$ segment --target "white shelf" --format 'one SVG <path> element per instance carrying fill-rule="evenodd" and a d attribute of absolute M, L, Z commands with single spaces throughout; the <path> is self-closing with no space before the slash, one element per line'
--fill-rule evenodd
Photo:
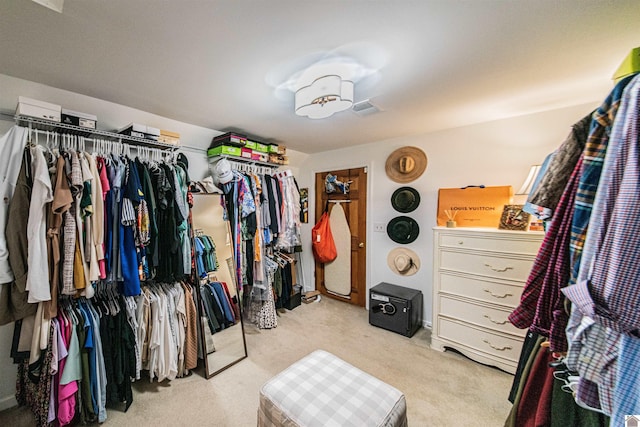
<path fill-rule="evenodd" d="M 16 123 L 20 126 L 46 131 L 50 131 L 81 136 L 89 138 L 94 138 L 98 137 L 114 139 L 124 143 L 130 143 L 135 145 L 174 151 L 179 149 L 179 146 L 143 138 L 136 137 L 100 130 L 86 128 L 28 116 L 21 116 L 19 115 L 14 117 Z"/>
<path fill-rule="evenodd" d="M 242 164 L 260 166 L 267 167 L 272 169 L 276 169 L 283 165 L 255 160 L 250 159 L 242 157 L 233 156 L 225 155 L 215 155 L 217 156 L 208 157 L 208 162 L 211 164 L 223 158 L 227 159 L 231 162 L 241 163 Z"/>

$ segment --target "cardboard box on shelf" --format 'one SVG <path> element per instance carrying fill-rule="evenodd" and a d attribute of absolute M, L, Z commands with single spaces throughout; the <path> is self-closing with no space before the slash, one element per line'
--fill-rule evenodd
<path fill-rule="evenodd" d="M 251 149 L 246 148 L 242 147 L 244 148 L 241 148 L 241 157 L 249 159 L 252 159 L 252 155 L 253 153 Z"/>
<path fill-rule="evenodd" d="M 66 109 L 61 109 L 61 123 L 92 129 L 96 129 L 97 123 L 97 116 L 90 114 L 79 112 L 74 111 Z"/>
<path fill-rule="evenodd" d="M 269 153 L 269 162 L 272 163 L 282 165 L 287 165 L 288 163 L 288 157 L 283 155 L 271 153 L 270 155 Z"/>
<path fill-rule="evenodd" d="M 277 144 L 269 144 L 267 147 L 267 151 L 270 153 L 285 155 L 286 153 L 286 146 Z"/>
<path fill-rule="evenodd" d="M 234 132 L 229 132 L 224 134 L 217 136 L 213 138 L 210 147 L 219 146 L 217 145 L 237 146 L 242 147 L 246 145 L 247 140 L 246 136 L 244 136 Z"/>
<path fill-rule="evenodd" d="M 19 96 L 15 114 L 21 116 L 28 116 L 57 122 L 61 122 L 61 117 L 62 109 L 60 105 L 50 103 L 22 96 Z"/>
<path fill-rule="evenodd" d="M 209 148 L 207 152 L 208 157 L 211 157 L 223 155 L 235 156 L 240 157 L 242 153 L 240 147 L 229 146 L 225 145 L 220 145 L 220 146 Z"/>
<path fill-rule="evenodd" d="M 130 123 L 119 129 L 116 133 L 122 134 L 126 135 L 140 138 L 144 138 L 147 131 L 147 126 L 137 123 Z"/>
<path fill-rule="evenodd" d="M 257 142 L 259 143 L 256 143 L 256 150 L 263 153 L 267 153 L 269 152 L 268 145 L 261 143 Z"/>
<path fill-rule="evenodd" d="M 160 135 L 158 137 L 158 141 L 163 143 L 175 145 L 180 145 L 180 134 L 176 132 L 161 129 L 160 131 Z"/>
<path fill-rule="evenodd" d="M 146 139 L 157 140 L 160 135 L 160 129 L 149 126 L 147 126 L 147 129 L 145 133 L 145 137 Z"/>

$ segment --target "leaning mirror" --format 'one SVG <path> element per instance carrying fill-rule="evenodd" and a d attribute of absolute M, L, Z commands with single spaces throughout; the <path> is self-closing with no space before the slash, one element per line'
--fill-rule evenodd
<path fill-rule="evenodd" d="M 229 266 L 233 264 L 233 254 L 230 243 L 228 222 L 223 220 L 223 209 L 220 203 L 220 195 L 216 194 L 194 193 L 192 213 L 192 220 L 194 232 L 194 249 L 195 265 L 199 280 L 201 346 L 205 363 L 205 377 L 209 378 L 247 357 L 247 352 L 240 303 L 241 299 Z"/>

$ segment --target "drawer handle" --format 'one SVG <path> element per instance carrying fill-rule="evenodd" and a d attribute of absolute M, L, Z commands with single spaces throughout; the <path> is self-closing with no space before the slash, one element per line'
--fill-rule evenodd
<path fill-rule="evenodd" d="M 483 338 L 483 342 L 487 344 L 492 348 L 498 351 L 512 350 L 511 349 L 513 348 L 511 346 L 497 347 L 490 343 L 488 340 L 484 339 Z"/>
<path fill-rule="evenodd" d="M 495 294 L 490 290 L 488 289 L 484 289 L 484 292 L 486 292 L 490 294 L 492 296 L 496 298 L 505 298 L 511 296 L 513 296 L 513 294 L 507 293 L 503 295 L 499 295 Z"/>
<path fill-rule="evenodd" d="M 485 264 L 485 266 L 496 272 L 505 272 L 509 270 L 513 270 L 515 268 L 509 266 L 502 268 L 496 268 L 489 264 Z"/>
<path fill-rule="evenodd" d="M 491 322 L 498 325 L 503 325 L 507 323 L 509 321 L 507 320 L 501 321 L 497 321 L 493 319 L 488 315 L 485 314 L 484 317 L 488 319 Z"/>
<path fill-rule="evenodd" d="M 463 245 L 464 243 L 464 241 L 458 241 L 459 246 L 460 245 Z"/>

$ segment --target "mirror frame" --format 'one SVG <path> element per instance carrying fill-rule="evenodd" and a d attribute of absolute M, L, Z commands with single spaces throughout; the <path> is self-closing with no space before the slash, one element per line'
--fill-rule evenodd
<path fill-rule="evenodd" d="M 202 350 L 202 354 L 204 361 L 204 375 L 206 379 L 209 379 L 248 357 L 248 353 L 243 319 L 244 315 L 242 304 L 242 299 L 233 272 L 230 272 L 231 280 L 227 285 L 234 287 L 238 301 L 238 306 L 240 314 L 239 326 L 241 330 L 244 353 L 244 355 L 218 369 L 210 373 L 208 356 L 206 344 L 206 331 L 205 326 L 202 320 L 204 315 L 203 310 L 204 310 L 203 303 L 200 292 L 201 282 L 200 276 L 197 270 L 197 262 L 194 262 L 194 281 L 197 288 L 198 316 L 198 327 L 200 343 Z M 219 200 L 222 194 L 216 193 L 192 193 L 193 197 L 193 206 L 195 207 L 199 198 L 205 199 L 215 197 Z M 192 215 L 192 226 L 193 230 L 192 237 L 192 244 L 195 249 L 196 230 L 201 229 L 193 221 Z M 217 259 L 222 269 L 226 264 L 226 260 Z M 227 235 L 230 236 L 229 222 L 225 220 Z M 230 257 L 235 260 L 235 253 L 232 245 Z M 213 334 L 214 341 L 215 346 L 215 334 Z M 221 216 L 218 221 L 223 221 Z M 220 242 L 215 242 L 217 246 Z"/>

